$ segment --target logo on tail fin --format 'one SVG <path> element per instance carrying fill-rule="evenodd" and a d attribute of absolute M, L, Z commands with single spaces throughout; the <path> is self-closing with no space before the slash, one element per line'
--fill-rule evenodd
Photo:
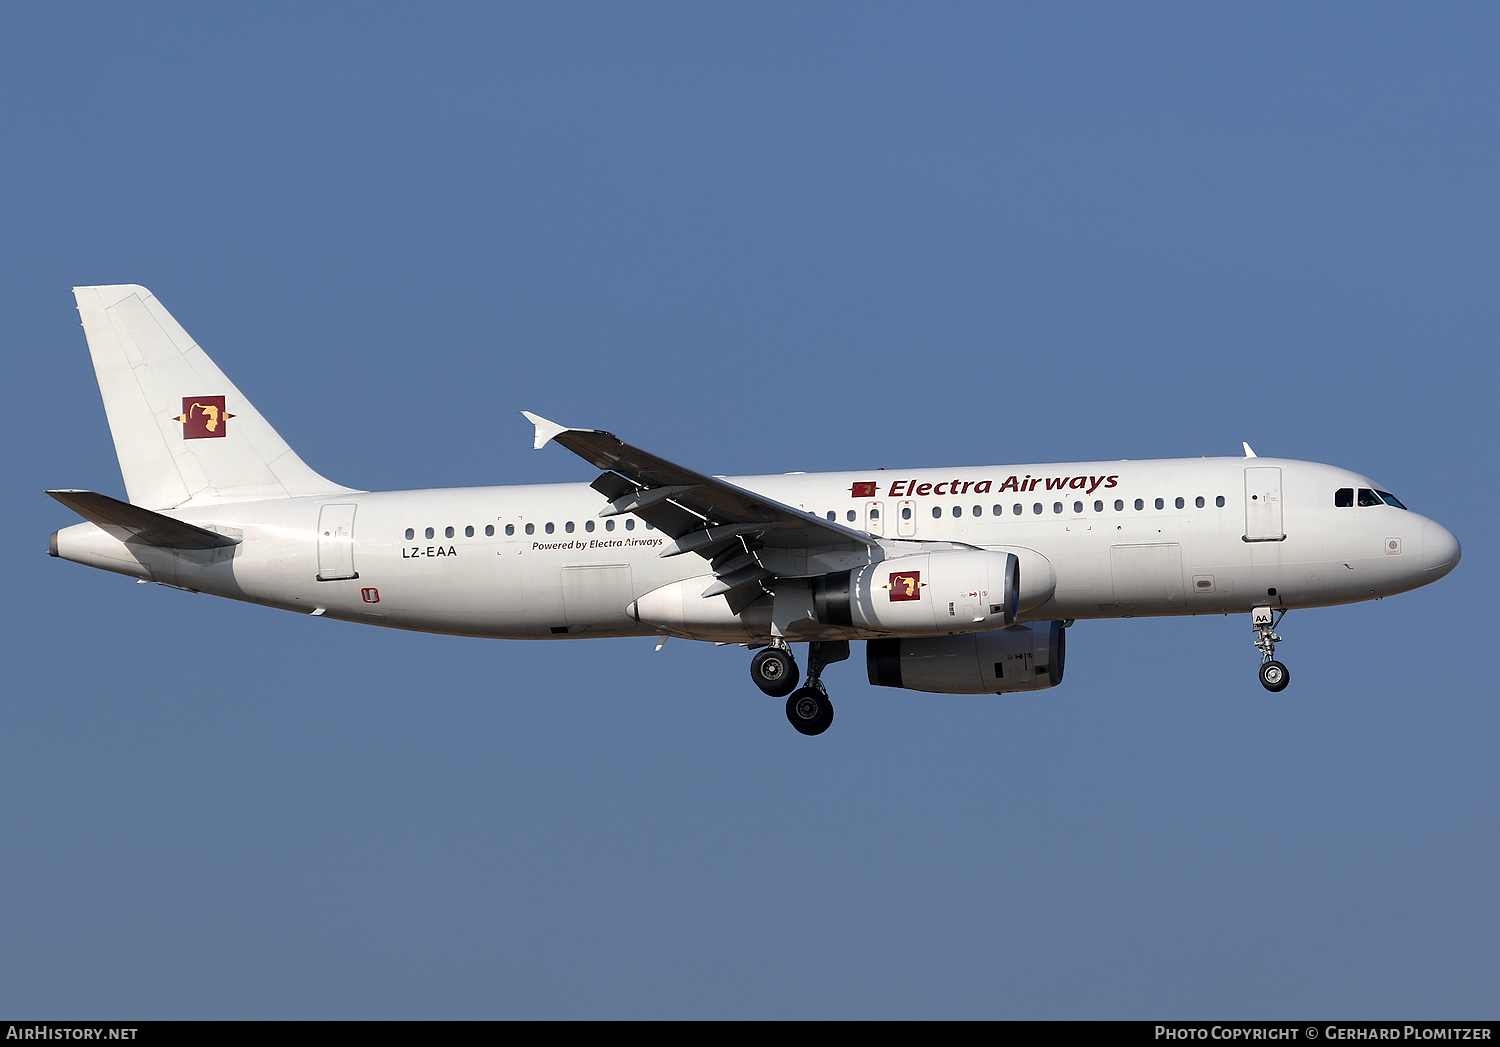
<path fill-rule="evenodd" d="M 227 420 L 236 417 L 225 410 L 225 396 L 210 396 L 206 397 L 183 397 L 183 413 L 174 419 L 184 425 L 183 435 L 184 439 L 216 438 L 225 436 L 227 432 Z"/>

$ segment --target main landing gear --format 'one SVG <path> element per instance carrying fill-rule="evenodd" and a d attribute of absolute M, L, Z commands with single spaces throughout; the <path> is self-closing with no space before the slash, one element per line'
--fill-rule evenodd
<path fill-rule="evenodd" d="M 784 641 L 775 641 L 772 645 L 761 650 L 753 657 L 750 668 L 752 680 L 767 695 L 773 697 L 784 697 L 796 687 L 799 677 L 799 670 L 789 648 Z"/>
<path fill-rule="evenodd" d="M 810 642 L 806 685 L 794 690 L 799 678 L 799 670 L 786 642 L 778 638 L 754 656 L 751 663 L 751 678 L 763 692 L 772 697 L 787 696 L 786 715 L 793 728 L 805 735 L 818 735 L 827 730 L 834 717 L 833 706 L 821 681 L 822 672 L 830 663 L 847 659 L 851 655 L 848 641 Z"/>
<path fill-rule="evenodd" d="M 1282 609 L 1278 615 L 1269 605 L 1252 609 L 1252 624 L 1256 634 L 1255 646 L 1262 652 L 1263 660 L 1259 673 L 1261 683 L 1270 692 L 1280 692 L 1289 684 L 1289 673 L 1285 665 L 1274 658 L 1276 643 L 1281 642 L 1281 638 L 1274 630 L 1286 613 L 1286 609 Z"/>

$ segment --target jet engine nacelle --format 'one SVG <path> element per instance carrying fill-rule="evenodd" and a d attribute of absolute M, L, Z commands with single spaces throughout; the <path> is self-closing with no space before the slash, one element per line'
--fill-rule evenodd
<path fill-rule="evenodd" d="M 930 553 L 892 559 L 816 578 L 813 585 L 814 615 L 821 624 L 896 633 L 921 634 L 981 631 L 1015 623 L 1021 590 L 1018 558 L 1014 553 L 973 550 Z"/>
<path fill-rule="evenodd" d="M 867 641 L 867 668 L 870 684 L 932 692 L 970 694 L 1039 690 L 1057 685 L 1063 679 L 1066 631 L 1058 620 L 964 635 L 934 637 L 880 639 Z"/>

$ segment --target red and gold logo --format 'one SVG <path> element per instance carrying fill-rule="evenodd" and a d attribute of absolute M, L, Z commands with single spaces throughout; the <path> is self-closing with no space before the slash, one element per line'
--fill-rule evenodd
<path fill-rule="evenodd" d="M 916 571 L 908 572 L 894 572 L 890 574 L 889 582 L 885 587 L 890 593 L 891 602 L 920 600 L 923 585 L 920 581 L 920 572 Z"/>
<path fill-rule="evenodd" d="M 856 498 L 864 498 L 875 497 L 877 490 L 877 484 L 874 482 L 856 482 L 852 484 L 851 493 L 851 497 Z"/>
<path fill-rule="evenodd" d="M 224 395 L 203 397 L 184 397 L 182 401 L 182 414 L 174 419 L 184 425 L 183 439 L 220 438 L 226 436 L 228 419 L 236 417 L 226 411 Z"/>

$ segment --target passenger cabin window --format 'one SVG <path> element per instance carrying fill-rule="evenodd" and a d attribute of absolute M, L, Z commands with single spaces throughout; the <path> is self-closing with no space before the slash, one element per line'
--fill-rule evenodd
<path fill-rule="evenodd" d="M 495 532 L 494 525 L 486 525 L 485 530 L 486 537 L 493 536 Z"/>
<path fill-rule="evenodd" d="M 627 518 L 625 522 L 625 530 L 633 530 L 635 526 L 635 518 Z"/>
<path fill-rule="evenodd" d="M 1083 503 L 1080 501 L 1074 503 L 1073 511 L 1075 515 L 1083 513 Z"/>
<path fill-rule="evenodd" d="M 972 506 L 972 514 L 974 517 L 978 517 L 982 516 L 982 507 L 978 505 Z"/>
<path fill-rule="evenodd" d="M 573 521 L 567 521 L 564 526 L 565 532 L 568 533 L 574 533 L 575 525 Z"/>
<path fill-rule="evenodd" d="M 1053 512 L 1056 514 L 1061 514 L 1063 510 L 1063 503 L 1059 502 L 1055 502 L 1053 506 Z"/>
<path fill-rule="evenodd" d="M 1013 507 L 1013 515 L 1022 515 L 1023 511 L 1022 504 L 1016 503 Z"/>
<path fill-rule="evenodd" d="M 1335 507 L 1353 507 L 1354 492 L 1354 488 L 1340 488 L 1335 493 L 1334 503 Z"/>
<path fill-rule="evenodd" d="M 465 537 L 473 538 L 474 534 L 474 527 L 471 525 L 467 525 L 465 528 Z"/>
<path fill-rule="evenodd" d="M 942 514 L 941 507 L 934 506 L 932 510 L 932 515 L 934 519 L 940 519 Z"/>
<path fill-rule="evenodd" d="M 1358 491 L 1357 505 L 1361 507 L 1369 507 L 1382 504 L 1379 498 L 1373 490 L 1361 488 Z"/>
<path fill-rule="evenodd" d="M 454 529 L 451 525 L 445 528 L 445 538 L 454 538 Z"/>
<path fill-rule="evenodd" d="M 552 534 L 555 532 L 555 524 L 552 522 L 547 522 L 544 526 L 545 533 Z"/>
<path fill-rule="evenodd" d="M 507 524 L 505 528 L 505 534 L 508 536 L 514 536 L 514 524 Z"/>
<path fill-rule="evenodd" d="M 828 511 L 826 515 L 826 519 L 831 522 L 836 520 L 836 511 Z"/>
<path fill-rule="evenodd" d="M 1115 511 L 1119 512 L 1124 510 L 1124 501 L 1120 499 L 1116 499 L 1114 503 L 1114 507 Z"/>
<path fill-rule="evenodd" d="M 1143 499 L 1138 498 L 1134 500 L 1134 506 L 1135 510 L 1140 511 L 1144 509 L 1144 503 Z"/>
<path fill-rule="evenodd" d="M 956 505 L 952 507 L 952 513 L 953 517 L 957 518 L 962 516 L 962 508 Z"/>
<path fill-rule="evenodd" d="M 525 526 L 525 532 L 527 535 L 531 535 L 535 533 L 535 525 L 532 523 L 527 523 Z"/>
<path fill-rule="evenodd" d="M 992 506 L 992 514 L 995 516 L 1003 516 L 1004 512 L 1004 509 L 1002 505 L 997 504 Z"/>
<path fill-rule="evenodd" d="M 902 519 L 908 521 L 912 519 L 912 510 L 910 506 L 904 506 L 901 511 L 901 515 Z M 854 514 L 850 513 L 851 517 Z"/>
<path fill-rule="evenodd" d="M 607 519 L 605 523 L 605 527 L 606 531 L 613 531 L 615 528 L 615 519 Z"/>
<path fill-rule="evenodd" d="M 1200 509 L 1205 507 L 1205 500 L 1203 496 L 1198 496 L 1195 500 L 1195 506 Z"/>
<path fill-rule="evenodd" d="M 1094 503 L 1094 510 L 1096 513 L 1104 511 L 1104 504 L 1102 500 L 1096 500 Z"/>
<path fill-rule="evenodd" d="M 848 510 L 846 513 L 846 521 L 851 523 L 855 522 L 857 514 L 856 514 L 855 510 Z M 907 514 L 905 518 L 910 519 L 910 509 L 906 510 Z"/>
<path fill-rule="evenodd" d="M 1178 509 L 1183 509 L 1185 506 L 1185 501 L 1183 497 L 1177 497 L 1175 500 L 1175 507 Z"/>
<path fill-rule="evenodd" d="M 405 540 L 410 541 L 414 539 L 414 530 L 411 528 L 407 528 L 405 531 Z"/>
<path fill-rule="evenodd" d="M 1155 509 L 1160 510 L 1164 508 L 1164 500 L 1159 497 L 1154 500 L 1154 505 Z"/>
<path fill-rule="evenodd" d="M 592 533 L 595 529 L 595 521 L 590 520 L 585 522 L 585 531 Z"/>
<path fill-rule="evenodd" d="M 1216 497 L 1216 506 L 1222 508 L 1225 504 L 1225 497 L 1221 495 Z"/>
<path fill-rule="evenodd" d="M 1042 503 L 1034 503 L 1033 508 L 1033 513 L 1036 515 L 1040 515 L 1043 511 L 1043 507 Z"/>
<path fill-rule="evenodd" d="M 427 527 L 425 530 L 425 537 L 430 540 L 434 538 L 435 534 L 433 527 Z"/>

